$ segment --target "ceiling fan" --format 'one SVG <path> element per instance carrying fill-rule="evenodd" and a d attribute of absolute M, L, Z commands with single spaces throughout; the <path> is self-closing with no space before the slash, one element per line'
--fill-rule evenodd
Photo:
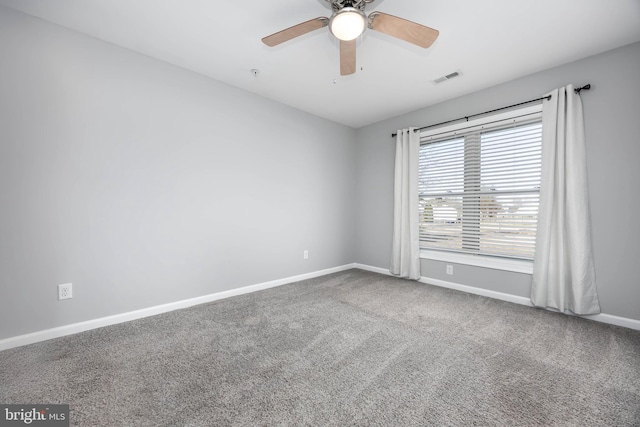
<path fill-rule="evenodd" d="M 356 40 L 367 28 L 384 33 L 424 48 L 429 48 L 439 35 L 439 31 L 398 17 L 380 12 L 371 12 L 367 18 L 365 11 L 366 5 L 376 0 L 324 0 L 332 6 L 333 13 L 330 18 L 319 17 L 288 28 L 263 38 L 262 41 L 268 46 L 272 47 L 315 30 L 328 26 L 332 34 L 340 40 L 340 69 L 341 75 L 348 75 L 356 72 Z"/>

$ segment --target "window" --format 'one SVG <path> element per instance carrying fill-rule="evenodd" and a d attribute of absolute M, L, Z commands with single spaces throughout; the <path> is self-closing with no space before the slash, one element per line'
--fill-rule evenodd
<path fill-rule="evenodd" d="M 419 192 L 420 242 L 421 249 L 526 260 L 532 260 L 534 255 L 540 183 L 541 161 L 541 105 L 495 116 L 422 133 L 419 163 Z"/>

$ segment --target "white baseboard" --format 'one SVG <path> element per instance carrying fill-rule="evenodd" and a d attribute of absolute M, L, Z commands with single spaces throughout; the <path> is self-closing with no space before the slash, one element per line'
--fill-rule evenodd
<path fill-rule="evenodd" d="M 289 277 L 221 292 L 165 304 L 110 316 L 62 326 L 45 330 L 0 340 L 0 351 L 77 333 L 160 314 L 222 299 L 267 289 L 350 269 L 356 268 L 354 263 L 309 273 Z"/>
<path fill-rule="evenodd" d="M 485 289 L 451 282 L 422 276 L 419 281 L 423 283 L 446 288 L 465 292 L 514 303 L 531 307 L 534 307 L 529 298 L 500 292 Z M 578 316 L 587 319 L 609 324 L 620 326 L 636 330 L 640 330 L 640 320 L 632 319 L 602 313 L 595 315 Z M 387 275 L 391 275 L 388 269 L 355 263 L 355 268 Z M 571 313 L 564 313 L 571 315 Z"/>
<path fill-rule="evenodd" d="M 614 325 L 636 330 L 640 330 L 640 320 L 631 319 L 607 314 L 601 313 L 596 315 L 592 315 L 580 316 L 588 319 L 600 322 Z"/>
<path fill-rule="evenodd" d="M 533 306 L 529 298 L 519 296 L 475 287 L 455 283 L 432 278 L 425 277 L 423 276 L 419 281 L 423 283 L 445 288 L 452 289 L 464 292 L 510 302 L 522 305 Z"/>
<path fill-rule="evenodd" d="M 62 326 L 45 330 L 0 340 L 0 351 L 103 327 L 147 317 L 222 299 L 267 289 L 354 268 L 392 276 L 388 269 L 381 268 L 358 263 L 354 263 L 318 271 L 248 286 L 194 298 L 161 305 L 115 315 Z M 533 306 L 528 298 L 484 289 L 426 277 L 421 277 L 420 282 L 432 285 L 461 291 L 528 306 Z M 640 330 L 640 320 L 631 319 L 607 314 L 600 314 L 581 317 L 604 323 Z"/>
<path fill-rule="evenodd" d="M 373 272 L 390 276 L 393 276 L 388 269 L 381 268 L 363 264 L 355 263 L 353 268 L 356 268 L 367 271 Z"/>
<path fill-rule="evenodd" d="M 465 292 L 523 305 L 533 307 L 529 298 L 484 289 L 431 278 L 421 277 L 420 282 L 433 285 Z M 640 330 L 640 320 L 632 319 L 601 313 L 596 315 L 592 315 L 576 316 L 583 318 L 600 322 L 628 328 L 636 330 Z M 575 316 L 575 315 L 567 311 L 565 314 Z M 558 311 L 551 309 L 546 309 L 550 311 Z"/>

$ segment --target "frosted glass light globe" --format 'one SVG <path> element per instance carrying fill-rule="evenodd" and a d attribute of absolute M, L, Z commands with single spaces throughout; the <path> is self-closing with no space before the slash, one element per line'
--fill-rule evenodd
<path fill-rule="evenodd" d="M 367 17 L 361 10 L 350 7 L 345 7 L 334 14 L 331 18 L 329 25 L 331 33 L 340 40 L 347 41 L 354 40 L 363 33 L 366 28 Z"/>

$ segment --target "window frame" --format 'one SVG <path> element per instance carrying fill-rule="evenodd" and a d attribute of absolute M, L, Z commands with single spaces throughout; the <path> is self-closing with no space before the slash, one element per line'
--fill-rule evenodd
<path fill-rule="evenodd" d="M 454 137 L 460 134 L 465 134 L 476 130 L 480 131 L 514 123 L 519 123 L 541 119 L 542 115 L 542 103 L 537 105 L 520 108 L 502 113 L 491 115 L 461 123 L 435 128 L 431 128 L 420 132 L 420 140 L 441 139 L 449 136 Z M 533 261 L 529 260 L 496 256 L 492 255 L 462 253 L 444 250 L 428 249 L 420 248 L 420 257 L 423 259 L 461 264 L 527 274 L 533 274 Z"/>

